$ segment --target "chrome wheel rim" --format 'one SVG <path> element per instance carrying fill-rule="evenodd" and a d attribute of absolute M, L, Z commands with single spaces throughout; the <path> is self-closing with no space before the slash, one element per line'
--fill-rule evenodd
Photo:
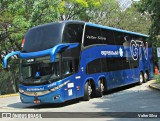
<path fill-rule="evenodd" d="M 91 95 L 92 91 L 91 85 L 88 85 L 88 94 Z"/>
<path fill-rule="evenodd" d="M 140 76 L 140 83 L 143 83 L 143 77 L 141 73 Z"/>
<path fill-rule="evenodd" d="M 146 72 L 144 76 L 145 78 L 146 81 L 148 78 L 148 74 Z"/>
<path fill-rule="evenodd" d="M 100 84 L 101 88 L 101 92 L 105 91 L 104 90 L 104 86 L 103 83 Z"/>

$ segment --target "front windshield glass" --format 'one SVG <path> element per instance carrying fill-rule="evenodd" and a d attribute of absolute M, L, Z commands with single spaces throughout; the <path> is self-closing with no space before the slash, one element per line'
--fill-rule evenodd
<path fill-rule="evenodd" d="M 23 82 L 28 83 L 42 83 L 48 81 L 50 81 L 48 82 L 55 80 L 53 79 L 57 79 L 60 78 L 59 61 L 54 62 L 50 62 L 50 57 L 48 56 L 49 57 L 44 57 L 32 59 L 25 59 L 21 61 L 21 77 L 23 81 Z"/>
<path fill-rule="evenodd" d="M 49 23 L 47 24 L 46 24 L 38 26 L 32 28 L 26 33 L 25 37 L 25 41 L 24 45 L 22 49 L 22 52 L 35 52 L 40 51 L 51 48 L 60 43 L 61 43 L 61 38 L 62 34 L 63 24 L 59 23 Z"/>

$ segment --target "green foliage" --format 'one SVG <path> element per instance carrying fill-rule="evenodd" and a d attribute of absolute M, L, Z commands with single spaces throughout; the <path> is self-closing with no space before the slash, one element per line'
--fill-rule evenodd
<path fill-rule="evenodd" d="M 17 68 L 18 64 L 18 61 L 20 60 L 15 59 L 17 60 L 13 60 L 9 63 L 12 63 L 9 65 L 11 65 L 10 69 L 8 71 L 6 70 L 1 70 L 0 77 L 0 93 L 3 94 L 7 94 L 15 92 L 19 91 L 18 90 L 18 81 L 19 83 L 18 79 L 19 81 L 18 77 L 19 69 Z"/>
<path fill-rule="evenodd" d="M 115 24 L 117 19 L 120 12 L 120 9 L 117 1 L 116 3 L 116 0 L 111 0 L 107 1 L 105 0 L 101 0 L 100 4 L 96 7 L 90 7 L 88 11 L 87 12 L 88 16 L 85 17 L 88 17 L 87 20 L 88 21 L 95 23 L 102 24 L 102 25 L 115 26 L 112 24 Z"/>
<path fill-rule="evenodd" d="M 137 3 L 133 4 L 132 5 L 132 6 L 125 11 L 122 15 L 123 18 L 122 19 L 119 23 L 120 28 L 125 28 L 127 30 L 133 31 L 145 34 L 149 34 L 149 29 L 151 24 L 150 17 L 149 15 L 139 13 L 137 10 L 136 5 Z"/>
<path fill-rule="evenodd" d="M 151 36 L 152 43 L 154 48 L 154 53 L 156 54 L 156 48 L 159 47 L 160 47 L 160 38 L 158 38 L 158 35 L 160 35 L 160 23 L 159 25 L 160 19 L 160 1 L 158 0 L 141 0 L 139 4 L 137 5 L 138 7 L 138 9 L 141 13 L 150 15 L 151 17 L 151 26 L 149 32 L 149 33 Z M 154 56 L 157 57 L 156 55 Z"/>
<path fill-rule="evenodd" d="M 120 8 L 118 2 L 114 0 L 107 1 L 105 0 L 101 0 L 100 5 L 101 6 L 96 8 L 92 8 L 88 11 L 88 16 L 84 16 L 86 17 L 85 20 L 88 21 L 95 23 L 96 23 L 113 27 L 129 30 L 129 31 L 133 31 L 141 33 L 148 34 L 149 32 L 149 28 L 151 24 L 150 17 L 151 16 L 147 15 L 141 13 L 137 11 L 137 6 L 135 5 L 139 3 L 136 3 L 132 4 L 132 6 L 125 10 L 125 11 Z"/>
<path fill-rule="evenodd" d="M 159 83 L 160 83 L 160 75 L 154 75 L 153 79 L 157 80 L 155 81 Z"/>

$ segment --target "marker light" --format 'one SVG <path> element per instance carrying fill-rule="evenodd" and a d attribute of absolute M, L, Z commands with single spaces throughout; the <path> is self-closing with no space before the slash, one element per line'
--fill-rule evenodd
<path fill-rule="evenodd" d="M 23 47 L 25 42 L 25 39 L 23 39 L 22 42 L 21 47 Z"/>
<path fill-rule="evenodd" d="M 53 100 L 55 100 L 61 97 L 59 96 L 61 95 L 57 95 L 53 97 Z"/>

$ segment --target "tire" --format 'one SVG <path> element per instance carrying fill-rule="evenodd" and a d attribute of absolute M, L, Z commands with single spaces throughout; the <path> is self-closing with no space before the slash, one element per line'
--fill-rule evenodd
<path fill-rule="evenodd" d="M 104 86 L 103 81 L 101 80 L 99 80 L 98 85 L 98 90 L 96 92 L 96 97 L 102 97 L 103 96 Z"/>
<path fill-rule="evenodd" d="M 84 95 L 83 100 L 85 101 L 89 101 L 91 97 L 92 90 L 91 86 L 92 85 L 88 82 L 85 83 L 84 91 Z"/>
<path fill-rule="evenodd" d="M 149 75 L 147 71 L 146 71 L 144 75 L 144 82 L 145 82 L 149 81 Z"/>
<path fill-rule="evenodd" d="M 140 86 L 144 81 L 144 76 L 142 72 L 140 72 L 139 82 Z"/>

